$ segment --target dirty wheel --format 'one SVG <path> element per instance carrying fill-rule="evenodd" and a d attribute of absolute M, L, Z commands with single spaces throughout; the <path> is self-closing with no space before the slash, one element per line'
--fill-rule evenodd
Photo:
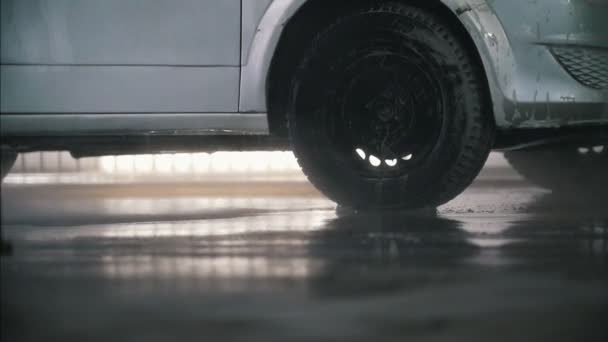
<path fill-rule="evenodd" d="M 312 183 L 331 199 L 343 205 L 358 208 L 415 208 L 439 205 L 455 197 L 471 183 L 485 162 L 493 141 L 494 124 L 489 115 L 482 74 L 469 50 L 441 19 L 426 11 L 403 5 L 393 4 L 389 6 L 375 7 L 345 16 L 317 36 L 301 61 L 291 84 L 288 117 L 290 139 L 301 167 Z"/>
<path fill-rule="evenodd" d="M 608 146 L 603 145 L 595 146 L 551 148 L 536 150 L 511 151 L 504 153 L 505 157 L 515 170 L 528 180 L 540 186 L 558 193 L 568 193 L 584 195 L 608 195 Z"/>

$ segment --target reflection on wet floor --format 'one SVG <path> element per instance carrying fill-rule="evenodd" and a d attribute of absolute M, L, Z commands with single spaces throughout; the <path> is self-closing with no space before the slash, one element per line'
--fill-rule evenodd
<path fill-rule="evenodd" d="M 351 340 L 358 341 L 446 340 L 537 341 L 604 341 L 608 337 L 604 322 L 608 308 L 608 216 L 603 199 L 558 196 L 523 181 L 501 163 L 486 169 L 475 184 L 457 199 L 437 209 L 412 212 L 355 212 L 336 207 L 299 178 L 288 179 L 272 173 L 265 180 L 246 182 L 231 174 L 220 182 L 182 177 L 172 184 L 165 175 L 126 182 L 77 177 L 75 182 L 27 181 L 29 172 L 14 173 L 2 189 L 2 234 L 13 246 L 12 254 L 1 257 L 2 340 L 77 339 L 81 340 L 192 339 L 267 341 Z"/>

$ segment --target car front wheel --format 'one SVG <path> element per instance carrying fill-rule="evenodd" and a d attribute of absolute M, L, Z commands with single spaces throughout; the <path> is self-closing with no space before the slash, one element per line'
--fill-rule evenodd
<path fill-rule="evenodd" d="M 328 197 L 342 205 L 359 209 L 417 208 L 437 206 L 457 196 L 472 182 L 482 167 L 493 143 L 494 124 L 490 112 L 483 73 L 471 50 L 443 19 L 422 9 L 398 4 L 367 8 L 344 16 L 317 35 L 301 60 L 291 84 L 288 117 L 290 139 L 296 156 L 304 172 L 315 186 Z"/>

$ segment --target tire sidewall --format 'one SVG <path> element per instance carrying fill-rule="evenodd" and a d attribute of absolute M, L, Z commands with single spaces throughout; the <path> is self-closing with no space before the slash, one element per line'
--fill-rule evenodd
<path fill-rule="evenodd" d="M 344 19 L 337 25 L 319 36 L 300 65 L 292 82 L 288 112 L 290 137 L 297 157 L 304 170 L 321 189 L 331 187 L 334 191 L 326 193 L 331 199 L 357 207 L 373 203 L 379 207 L 398 207 L 411 206 L 417 203 L 438 204 L 453 194 L 442 194 L 442 187 L 448 172 L 456 163 L 465 146 L 471 124 L 469 113 L 479 113 L 480 101 L 478 94 L 471 93 L 468 83 L 471 79 L 471 75 L 464 66 L 462 54 L 447 35 L 441 35 L 438 28 L 415 16 L 402 15 L 394 13 L 357 13 Z M 324 83 L 332 85 L 336 80 L 325 81 L 318 66 L 333 55 L 339 55 L 346 51 L 335 51 L 335 42 L 345 39 L 343 35 L 357 33 L 366 20 L 366 16 L 382 16 L 387 25 L 378 30 L 394 29 L 400 33 L 405 44 L 423 56 L 431 59 L 430 63 L 437 67 L 434 73 L 443 92 L 443 119 L 438 139 L 428 158 L 414 170 L 400 177 L 364 178 L 346 163 L 340 161 L 328 148 L 331 143 L 324 130 L 315 127 L 319 122 L 319 116 L 332 114 L 322 107 L 312 111 L 302 109 L 300 96 L 304 87 L 322 87 Z"/>

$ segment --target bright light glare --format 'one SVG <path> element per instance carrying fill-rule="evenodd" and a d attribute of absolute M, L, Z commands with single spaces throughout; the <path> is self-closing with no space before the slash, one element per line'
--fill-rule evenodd
<path fill-rule="evenodd" d="M 376 167 L 380 166 L 381 162 L 380 159 L 379 159 L 373 155 L 370 155 L 369 160 L 370 164 L 375 167 Z"/>
<path fill-rule="evenodd" d="M 276 151 L 260 151 L 256 152 L 235 152 L 195 153 L 164 154 L 146 155 L 106 156 L 99 158 L 101 172 L 113 174 L 124 174 L 128 173 L 143 174 L 171 174 L 202 173 L 244 173 L 278 171 L 299 172 L 300 168 L 292 152 Z"/>
<path fill-rule="evenodd" d="M 359 157 L 363 160 L 367 159 L 366 158 L 366 153 L 360 148 L 358 148 L 355 150 Z"/>
<path fill-rule="evenodd" d="M 135 171 L 139 173 L 148 173 L 152 171 L 153 171 L 154 165 L 154 157 L 151 155 L 138 155 L 134 157 L 134 163 Z"/>
<path fill-rule="evenodd" d="M 173 169 L 172 164 L 173 166 L 173 156 L 168 154 L 160 154 L 162 155 L 157 155 L 155 156 L 154 171 L 161 173 L 170 173 Z"/>
<path fill-rule="evenodd" d="M 392 167 L 396 166 L 398 161 L 396 160 L 398 159 L 388 159 L 386 160 L 385 161 L 386 165 L 390 167 Z"/>

